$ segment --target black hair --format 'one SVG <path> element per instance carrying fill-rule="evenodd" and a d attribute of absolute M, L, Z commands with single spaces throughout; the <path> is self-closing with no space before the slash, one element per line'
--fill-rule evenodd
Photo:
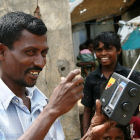
<path fill-rule="evenodd" d="M 115 47 L 118 52 L 121 48 L 120 38 L 119 35 L 116 34 L 116 33 L 109 31 L 107 32 L 103 32 L 98 35 L 94 38 L 93 43 L 94 50 L 96 50 L 99 46 L 99 42 L 102 42 L 106 48 L 109 48 L 110 46 L 111 45 Z"/>
<path fill-rule="evenodd" d="M 87 45 L 85 43 L 81 43 L 83 44 L 80 44 L 79 49 L 80 51 L 86 49 L 88 49 Z"/>
<path fill-rule="evenodd" d="M 114 127 L 121 129 L 124 135 L 124 139 L 127 140 L 131 140 L 130 135 L 130 126 L 128 125 L 123 125 L 125 126 L 118 124 Z"/>
<path fill-rule="evenodd" d="M 9 49 L 12 49 L 12 46 L 14 42 L 20 38 L 21 33 L 24 29 L 32 33 L 40 36 L 46 34 L 47 30 L 47 28 L 42 20 L 31 15 L 26 13 L 17 11 L 18 12 L 12 12 L 8 13 L 1 18 L 0 19 L 0 42 L 9 47 Z"/>
<path fill-rule="evenodd" d="M 90 46 L 88 45 L 93 44 L 93 40 L 91 39 L 90 39 L 86 41 L 85 44 L 85 45 Z"/>

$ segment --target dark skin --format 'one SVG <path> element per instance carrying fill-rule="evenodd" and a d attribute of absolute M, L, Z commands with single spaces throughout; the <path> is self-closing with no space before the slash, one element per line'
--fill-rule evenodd
<path fill-rule="evenodd" d="M 84 81 L 83 80 L 81 77 L 82 76 L 76 77 L 75 76 L 81 73 L 80 72 L 79 70 L 73 70 L 75 71 L 71 71 L 66 78 L 62 78 L 61 81 L 61 82 L 54 90 L 50 98 L 49 102 L 44 109 L 44 110 L 38 117 L 31 126 L 19 139 L 20 140 L 43 140 L 49 129 L 53 123 L 56 119 L 57 118 L 70 110 L 81 97 L 82 99 L 83 94 L 82 93 L 83 85 L 80 84 Z"/>
<path fill-rule="evenodd" d="M 26 96 L 26 87 L 30 87 L 34 86 L 39 75 L 39 74 L 45 65 L 46 63 L 46 55 L 48 51 L 47 40 L 46 35 L 39 36 L 31 33 L 26 30 L 23 30 L 19 39 L 13 43 L 13 49 L 10 50 L 7 46 L 1 43 L 0 46 L 0 51 L 1 77 L 2 79 L 9 88 L 16 95 L 22 99 L 24 104 L 26 105 L 29 110 L 30 110 L 30 101 Z M 62 79 L 60 84 L 55 88 L 49 101 L 49 104 L 47 104 L 43 111 L 38 117 L 28 130 L 23 134 L 20 139 L 31 140 L 43 140 L 45 136 L 48 132 L 51 126 L 57 118 L 67 112 L 74 106 L 77 101 L 83 97 L 83 92 L 82 94 L 83 86 L 83 79 L 81 76 L 77 77 L 76 76 L 80 74 L 80 70 L 74 70 L 69 73 L 67 77 Z"/>
<path fill-rule="evenodd" d="M 101 70 L 104 76 L 108 79 L 112 73 L 113 73 L 117 62 L 117 58 L 118 56 L 121 52 L 121 50 L 117 51 L 119 50 L 116 50 L 115 46 L 111 46 L 110 44 L 109 48 L 105 48 L 103 43 L 101 42 L 100 42 L 98 47 L 95 51 L 97 58 L 99 61 L 102 67 Z"/>
<path fill-rule="evenodd" d="M 30 128 L 23 134 L 24 135 L 17 140 L 43 140 L 45 135 L 46 135 L 47 131 L 48 131 L 47 124 L 51 125 L 52 122 L 51 121 L 49 113 L 50 114 L 53 116 L 51 118 L 55 119 L 56 115 L 55 109 L 50 111 L 50 109 L 49 108 L 51 104 L 49 103 L 45 108 L 43 112 L 42 112 L 34 122 Z M 96 103 L 96 110 L 95 114 L 92 119 L 91 122 L 90 126 L 87 133 L 80 139 L 83 140 L 96 140 L 102 138 L 102 137 L 107 130 L 112 127 L 116 125 L 116 123 L 109 120 L 102 114 L 101 109 L 101 104 L 99 100 L 97 100 Z M 62 80 L 61 85 L 65 84 L 66 81 L 71 79 L 71 77 L 72 79 L 75 73 L 76 75 L 76 71 L 74 71 L 73 75 L 71 72 L 70 75 L 64 80 Z M 67 97 L 66 99 L 65 97 L 64 104 L 67 102 L 68 103 L 67 105 L 69 106 L 70 101 Z M 62 114 L 66 111 L 66 109 L 62 111 L 64 112 L 59 112 L 60 114 L 63 113 Z M 63 100 L 60 100 L 59 104 L 63 104 L 62 101 Z M 60 98 L 60 96 L 58 96 L 58 101 Z M 51 98 L 52 99 L 51 97 L 50 102 L 51 102 Z M 40 128 L 42 129 L 37 129 Z M 54 95 L 54 93 L 52 94 Z"/>
<path fill-rule="evenodd" d="M 8 47 L 3 44 L 0 44 L 0 59 L 1 65 L 2 79 L 6 84 L 16 95 L 22 99 L 24 103 L 30 111 L 30 100 L 26 98 L 26 86 L 31 87 L 35 84 L 39 74 L 46 62 L 46 55 L 48 50 L 47 43 L 46 35 L 40 36 L 35 35 L 23 29 L 20 39 L 14 42 L 12 50 L 9 50 Z M 81 76 L 75 77 L 80 74 L 80 70 L 75 70 L 70 72 L 66 78 L 62 78 L 60 83 L 54 90 L 51 97 L 49 102 L 46 106 L 43 111 L 34 122 L 30 127 L 18 140 L 43 140 L 45 136 L 48 132 L 51 126 L 56 119 L 57 118 L 70 110 L 74 106 L 77 101 L 83 97 L 83 92 L 82 94 L 83 86 L 83 79 Z M 110 127 L 110 123 L 105 123 L 104 117 L 101 113 L 101 105 L 98 101 L 97 110 L 95 115 L 91 123 L 92 124 L 87 134 L 82 140 L 97 138 L 97 136 L 101 136 L 104 131 L 109 127 Z"/>
<path fill-rule="evenodd" d="M 111 127 L 103 136 L 100 140 L 125 140 L 123 131 L 119 128 L 115 127 Z"/>
<path fill-rule="evenodd" d="M 48 49 L 46 36 L 45 35 L 41 36 L 37 36 L 32 34 L 25 30 L 23 30 L 21 35 L 20 39 L 15 42 L 14 41 L 13 47 L 10 51 L 8 48 L 8 47 L 2 44 L 1 45 L 1 50 L 4 50 L 2 54 L 1 52 L 1 59 L 2 57 L 3 61 L 1 61 L 1 66 L 2 76 L 1 74 L 2 79 L 5 83 L 13 92 L 16 95 L 22 99 L 24 103 L 30 111 L 30 102 L 29 98 L 26 97 L 26 91 L 25 87 L 28 86 L 33 86 L 36 82 L 38 75 L 46 63 L 46 56 Z M 33 73 L 38 73 L 35 75 L 31 74 Z M 9 68 L 10 66 L 10 70 Z"/>
<path fill-rule="evenodd" d="M 111 121 L 102 113 L 101 108 L 101 102 L 98 100 L 96 100 L 96 108 L 95 113 L 92 119 L 91 118 L 90 127 L 89 126 L 88 130 L 85 134 L 81 140 L 97 140 L 101 138 L 102 138 L 102 137 L 107 130 L 112 127 L 115 126 L 116 123 L 113 121 Z"/>
<path fill-rule="evenodd" d="M 90 125 L 92 114 L 92 108 L 86 107 L 85 105 L 84 109 L 83 122 L 83 134 L 87 134 L 86 133 Z"/>
<path fill-rule="evenodd" d="M 95 50 L 96 56 L 101 65 L 101 70 L 102 74 L 107 78 L 105 79 L 108 79 L 114 71 L 117 61 L 117 58 L 120 53 L 121 53 L 121 50 L 118 50 L 114 47 L 116 46 L 109 46 L 109 48 L 105 48 L 103 43 L 101 42 L 100 41 L 98 48 Z M 89 127 L 92 114 L 92 108 L 86 107 L 85 105 L 84 109 L 83 122 L 83 133 L 85 134 L 87 131 Z"/>

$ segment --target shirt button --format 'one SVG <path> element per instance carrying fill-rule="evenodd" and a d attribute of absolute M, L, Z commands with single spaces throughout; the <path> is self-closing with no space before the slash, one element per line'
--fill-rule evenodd
<path fill-rule="evenodd" d="M 17 99 L 14 100 L 17 102 L 19 102 L 19 100 Z"/>

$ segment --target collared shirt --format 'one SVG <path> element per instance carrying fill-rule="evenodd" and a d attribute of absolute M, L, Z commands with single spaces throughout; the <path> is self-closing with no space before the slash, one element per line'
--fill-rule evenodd
<path fill-rule="evenodd" d="M 31 104 L 31 111 L 29 111 L 27 107 L 24 104 L 21 98 L 17 97 L 7 86 L 0 78 L 0 140 L 15 140 L 19 138 L 29 127 L 32 123 L 37 117 L 43 109 L 47 103 L 47 99 L 45 95 L 36 87 L 31 88 L 27 88 L 28 99 L 29 98 L 30 98 Z M 45 138 L 45 140 L 64 140 L 64 135 L 62 127 L 59 120 L 56 120 L 52 126 L 51 127 L 48 133 Z"/>
<path fill-rule="evenodd" d="M 81 103 L 87 107 L 91 108 L 95 106 L 95 103 L 96 99 L 99 99 L 103 90 L 104 90 L 105 86 L 106 85 L 108 81 L 101 72 L 101 67 L 98 67 L 97 69 L 89 74 L 86 79 L 84 87 L 84 97 L 82 99 Z M 115 70 L 113 71 L 115 72 L 126 77 L 127 77 L 130 71 L 129 69 L 123 66 L 122 66 L 118 63 L 116 66 Z M 140 84 L 140 72 L 136 71 L 134 71 L 130 77 L 130 81 L 131 80 L 139 84 Z"/>

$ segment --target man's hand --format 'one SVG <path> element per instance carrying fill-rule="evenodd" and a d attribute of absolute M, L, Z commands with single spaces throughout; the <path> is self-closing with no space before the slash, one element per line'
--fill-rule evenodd
<path fill-rule="evenodd" d="M 96 111 L 91 121 L 91 124 L 87 132 L 81 140 L 97 140 L 101 138 L 106 131 L 108 129 L 113 125 L 117 124 L 116 123 L 112 121 L 109 121 L 107 117 L 101 112 L 101 104 L 99 100 L 96 100 Z"/>
<path fill-rule="evenodd" d="M 62 78 L 61 81 L 61 83 L 54 89 L 53 93 L 50 98 L 49 103 L 47 106 L 48 107 L 52 110 L 53 114 L 57 117 L 67 112 L 74 106 L 77 101 L 83 97 L 83 78 L 78 74 L 80 74 L 80 70 L 78 69 L 75 70 L 70 72 L 66 78 Z"/>
<path fill-rule="evenodd" d="M 19 139 L 20 140 L 43 140 L 52 125 L 56 119 L 56 118 L 65 113 L 69 111 L 79 99 L 83 97 L 83 78 L 79 75 L 77 74 L 80 74 L 80 70 L 75 70 L 71 72 L 70 72 L 68 76 L 66 78 L 62 78 L 61 82 L 54 90 L 50 98 L 49 102 L 44 109 L 33 123 L 30 127 Z M 79 76 L 77 77 L 75 76 Z"/>

